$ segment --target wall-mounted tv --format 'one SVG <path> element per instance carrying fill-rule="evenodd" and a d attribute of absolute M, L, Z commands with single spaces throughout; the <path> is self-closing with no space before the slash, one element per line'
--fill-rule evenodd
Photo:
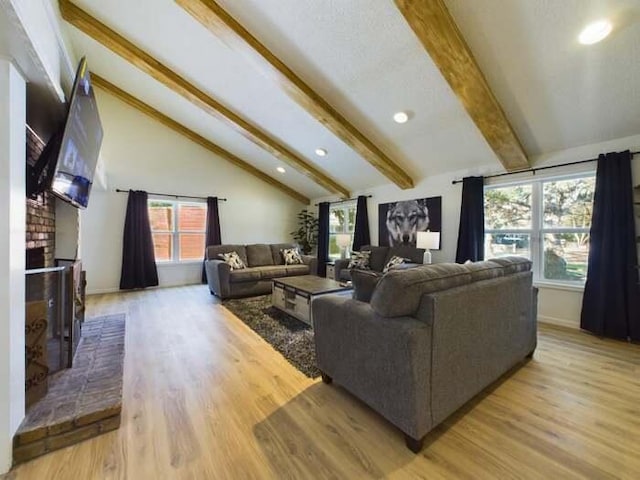
<path fill-rule="evenodd" d="M 48 189 L 60 198 L 79 208 L 87 207 L 96 166 L 103 137 L 103 131 L 86 61 L 83 57 L 78 67 L 70 98 L 68 109 L 64 125 L 48 143 L 40 158 L 28 175 L 30 182 L 27 189 L 30 195 L 36 194 Z"/>

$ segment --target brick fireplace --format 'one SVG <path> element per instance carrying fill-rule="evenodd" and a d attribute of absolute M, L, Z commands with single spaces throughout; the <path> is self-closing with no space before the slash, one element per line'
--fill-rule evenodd
<path fill-rule="evenodd" d="M 55 204 L 58 200 L 49 191 L 27 200 L 26 233 L 25 343 L 26 375 L 25 381 L 26 415 L 14 437 L 13 461 L 18 463 L 118 428 L 120 421 L 122 389 L 122 370 L 124 354 L 124 315 L 94 318 L 83 331 L 84 342 L 80 343 L 80 334 L 84 320 L 85 278 L 80 260 L 59 258 L 61 251 L 74 251 L 56 244 L 56 208 L 58 213 L 58 225 L 66 234 L 65 211 L 66 203 Z M 34 166 L 46 144 L 27 126 L 27 164 Z M 40 269 L 52 269 L 43 273 Z"/>
<path fill-rule="evenodd" d="M 35 199 L 27 199 L 26 238 L 26 250 L 40 248 L 44 248 L 44 263 L 41 267 L 53 267 L 55 263 L 55 197 L 49 192 L 42 193 Z M 33 166 L 44 149 L 45 144 L 31 129 L 27 127 L 27 164 Z"/>

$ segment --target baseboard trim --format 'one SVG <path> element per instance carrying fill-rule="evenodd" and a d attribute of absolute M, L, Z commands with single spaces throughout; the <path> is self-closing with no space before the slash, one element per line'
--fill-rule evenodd
<path fill-rule="evenodd" d="M 564 319 L 550 316 L 538 315 L 538 322 L 540 323 L 552 325 L 561 327 L 577 331 L 579 331 L 580 327 L 579 322 L 573 321 L 568 319 Z"/>
<path fill-rule="evenodd" d="M 136 291 L 136 289 L 132 290 L 121 290 L 115 286 L 110 288 L 98 289 L 88 289 L 85 295 L 96 295 L 114 293 L 125 293 L 131 291 Z M 145 288 L 144 290 L 160 289 L 167 288 L 174 288 L 188 286 L 196 285 L 200 285 L 207 286 L 198 281 L 199 282 L 181 284 L 171 285 L 162 285 L 150 287 Z"/>
<path fill-rule="evenodd" d="M 95 289 L 87 290 L 86 295 L 97 295 L 102 294 L 115 293 L 120 291 L 119 288 L 115 288 L 111 288 L 99 289 Z"/>

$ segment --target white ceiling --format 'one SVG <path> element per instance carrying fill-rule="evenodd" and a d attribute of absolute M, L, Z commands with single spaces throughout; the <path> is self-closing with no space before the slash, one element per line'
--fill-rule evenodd
<path fill-rule="evenodd" d="M 234 17 L 412 176 L 416 182 L 430 175 L 482 165 L 498 161 L 391 0 L 217 0 Z M 640 133 L 640 31 L 637 20 L 629 22 L 629 7 L 638 9 L 640 1 L 550 0 L 446 0 L 454 16 L 529 155 Z M 351 190 L 358 191 L 390 182 L 289 98 L 241 56 L 231 50 L 171 0 L 74 0 L 76 4 L 227 106 L 254 123 Z M 82 33 L 68 25 L 76 54 L 87 56 L 92 71 L 313 199 L 328 193 L 288 166 L 285 176 L 274 171 L 282 163 L 221 122 L 213 118 Z M 622 15 L 628 22 L 603 43 L 588 48 L 577 44 L 576 37 L 583 24 L 600 16 Z M 413 119 L 405 125 L 395 124 L 390 117 L 398 110 L 411 110 Z M 328 149 L 329 155 L 321 159 L 312 153 L 318 146 Z"/>
<path fill-rule="evenodd" d="M 640 0 L 446 0 L 449 9 L 465 37 L 488 81 L 530 156 L 632 135 L 640 133 Z M 601 18 L 608 18 L 614 22 L 614 32 L 601 43 L 589 46 L 579 44 L 576 38 L 585 25 Z"/>

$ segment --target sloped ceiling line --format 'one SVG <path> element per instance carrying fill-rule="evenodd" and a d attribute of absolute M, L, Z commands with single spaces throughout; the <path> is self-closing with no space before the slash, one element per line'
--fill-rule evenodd
<path fill-rule="evenodd" d="M 414 188 L 414 180 L 368 138 L 346 119 L 265 46 L 219 5 L 214 0 L 175 0 L 177 4 L 190 14 L 212 33 L 225 41 L 230 47 L 250 60 L 259 70 L 273 80 L 274 84 L 308 112 L 318 121 L 359 154 L 381 173 L 402 189 Z"/>
<path fill-rule="evenodd" d="M 515 133 L 504 112 L 490 88 L 463 36 L 449 12 L 443 0 L 418 1 L 414 0 L 395 0 L 396 5 L 429 55 L 462 103 L 468 113 L 506 170 L 515 171 L 529 168 L 529 163 L 520 141 Z"/>
<path fill-rule="evenodd" d="M 147 104 L 141 101 L 95 73 L 91 72 L 92 84 L 107 92 L 129 105 L 196 143 L 218 156 L 223 158 L 238 167 L 301 202 L 305 204 L 309 204 L 311 200 L 295 190 L 279 182 L 240 158 L 216 144 L 210 141 Z"/>
<path fill-rule="evenodd" d="M 277 158 L 288 164 L 330 192 L 349 198 L 349 190 L 294 153 L 289 148 L 272 138 L 263 131 L 214 99 L 199 89 L 182 77 L 105 25 L 72 3 L 68 0 L 60 0 L 59 5 L 63 18 L 74 26 L 129 62 L 208 113 L 223 121 L 245 137 Z"/>

